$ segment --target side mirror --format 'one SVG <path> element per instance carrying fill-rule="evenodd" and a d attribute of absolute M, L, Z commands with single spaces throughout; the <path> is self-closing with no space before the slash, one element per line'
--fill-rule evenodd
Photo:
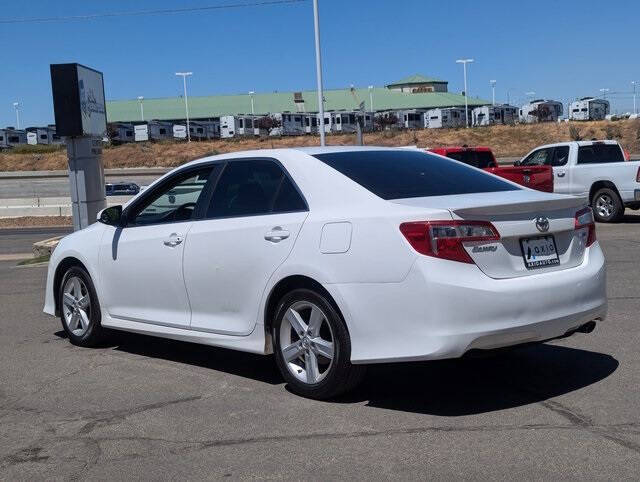
<path fill-rule="evenodd" d="M 97 218 L 98 221 L 104 224 L 114 226 L 121 226 L 122 216 L 122 205 L 117 205 L 115 206 L 107 207 L 99 212 Z"/>

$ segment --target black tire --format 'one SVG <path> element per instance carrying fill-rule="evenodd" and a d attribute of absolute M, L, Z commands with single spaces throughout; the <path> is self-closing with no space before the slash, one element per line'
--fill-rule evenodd
<path fill-rule="evenodd" d="M 60 284 L 58 292 L 58 296 L 60 311 L 60 317 L 63 328 L 72 344 L 84 347 L 95 347 L 104 344 L 108 337 L 108 330 L 102 327 L 101 322 L 101 313 L 99 301 L 93 284 L 90 275 L 81 267 L 77 266 L 73 266 L 66 271 Z M 79 278 L 83 283 L 90 301 L 89 307 L 86 312 L 89 323 L 84 333 L 79 334 L 75 333 L 69 326 L 65 318 L 64 290 L 66 285 L 73 278 Z"/>
<path fill-rule="evenodd" d="M 625 209 L 623 203 L 618 194 L 614 189 L 608 188 L 600 188 L 594 195 L 591 201 L 591 204 L 593 209 L 595 220 L 599 222 L 605 223 L 618 222 L 622 217 Z"/>
<path fill-rule="evenodd" d="M 277 365 L 292 392 L 308 398 L 323 400 L 335 397 L 351 390 L 360 383 L 366 371 L 366 367 L 361 365 L 353 365 L 350 361 L 351 349 L 350 338 L 344 321 L 338 310 L 325 295 L 308 289 L 297 289 L 290 292 L 281 299 L 277 307 L 275 317 L 272 324 L 272 337 Z M 322 379 L 316 383 L 308 383 L 297 378 L 290 370 L 281 349 L 281 329 L 285 315 L 290 308 L 301 303 L 311 303 L 322 311 L 333 340 L 333 358 Z"/>

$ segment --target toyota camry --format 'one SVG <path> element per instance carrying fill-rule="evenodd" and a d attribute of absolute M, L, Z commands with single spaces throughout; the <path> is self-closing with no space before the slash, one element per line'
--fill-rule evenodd
<path fill-rule="evenodd" d="M 461 357 L 468 352 L 549 340 L 591 330 L 606 314 L 605 261 L 598 242 L 592 212 L 583 198 L 534 191 L 445 157 L 416 150 L 375 147 L 330 147 L 250 151 L 207 157 L 175 168 L 123 206 L 112 206 L 100 212 L 98 222 L 63 239 L 50 259 L 44 312 L 59 317 L 71 343 L 88 347 L 102 343 L 111 329 L 139 333 L 263 354 L 273 354 L 283 377 L 297 394 L 314 398 L 329 398 L 353 388 L 362 378 L 366 364 Z"/>

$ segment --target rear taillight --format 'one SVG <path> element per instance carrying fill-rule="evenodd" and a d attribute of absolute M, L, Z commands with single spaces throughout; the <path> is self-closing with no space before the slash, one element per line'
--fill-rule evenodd
<path fill-rule="evenodd" d="M 592 245 L 596 240 L 596 229 L 592 210 L 589 206 L 585 208 L 580 210 L 575 214 L 575 230 L 586 230 L 586 239 L 585 246 L 588 247 Z"/>
<path fill-rule="evenodd" d="M 491 223 L 483 221 L 424 221 L 422 222 L 408 222 L 400 225 L 400 230 L 412 247 L 418 252 L 424 255 L 467 263 L 475 263 L 465 249 L 463 243 L 470 242 L 477 242 L 496 241 L 500 239 L 499 233 Z"/>

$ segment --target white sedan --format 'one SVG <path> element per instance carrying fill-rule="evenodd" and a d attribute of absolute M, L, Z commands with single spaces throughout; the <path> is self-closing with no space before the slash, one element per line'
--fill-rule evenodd
<path fill-rule="evenodd" d="M 293 390 L 307 397 L 328 398 L 351 389 L 362 377 L 367 363 L 455 358 L 468 352 L 548 340 L 590 330 L 606 315 L 605 262 L 596 234 L 591 210 L 581 198 L 533 191 L 445 157 L 408 149 L 327 147 L 252 151 L 208 157 L 188 163 L 168 173 L 125 205 L 104 209 L 95 224 L 62 239 L 49 264 L 44 312 L 59 316 L 71 343 L 89 347 L 101 343 L 110 328 L 275 356 L 280 371 Z"/>

